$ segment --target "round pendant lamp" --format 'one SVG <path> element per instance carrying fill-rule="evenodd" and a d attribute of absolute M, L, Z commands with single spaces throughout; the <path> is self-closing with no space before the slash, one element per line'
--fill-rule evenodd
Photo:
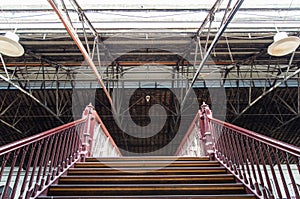
<path fill-rule="evenodd" d="M 286 32 L 278 32 L 274 37 L 274 41 L 268 48 L 268 54 L 274 56 L 284 56 L 291 53 L 297 49 L 299 47 L 300 43 L 300 38 L 295 36 L 288 36 Z"/>
<path fill-rule="evenodd" d="M 0 53 L 11 57 L 18 57 L 23 55 L 24 53 L 24 49 L 20 43 L 19 42 L 19 37 L 15 33 L 8 31 L 4 36 L 0 36 Z"/>

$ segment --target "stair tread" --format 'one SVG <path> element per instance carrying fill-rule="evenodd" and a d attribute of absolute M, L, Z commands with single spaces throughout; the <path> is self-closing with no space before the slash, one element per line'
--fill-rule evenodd
<path fill-rule="evenodd" d="M 85 170 L 90 171 L 88 170 L 97 171 L 95 170 L 104 171 L 112 171 L 135 170 L 139 170 L 143 171 L 146 170 L 146 171 L 150 170 L 154 171 L 153 170 L 157 171 L 162 170 L 162 171 L 167 170 L 222 170 L 226 169 L 226 168 L 222 166 L 218 166 L 216 167 L 133 167 L 127 168 L 127 167 L 109 168 L 70 168 L 70 171 L 77 170 Z"/>
<path fill-rule="evenodd" d="M 245 186 L 241 183 L 235 181 L 234 175 L 228 173 L 227 169 L 217 161 L 210 161 L 208 157 L 182 157 L 166 156 L 134 157 L 96 158 L 87 158 L 85 162 L 76 163 L 73 168 L 68 169 L 67 175 L 59 177 L 58 184 L 51 185 L 48 190 L 48 196 L 38 198 L 66 199 L 83 198 L 90 199 L 95 198 L 126 198 L 130 199 L 145 198 L 176 198 L 223 199 L 253 199 L 257 197 L 251 194 L 247 194 Z"/>
<path fill-rule="evenodd" d="M 79 196 L 84 195 L 96 195 L 94 196 L 103 195 L 121 195 L 119 194 L 128 195 L 155 195 L 159 194 L 163 195 L 176 194 L 176 195 L 183 194 L 192 194 L 190 195 L 199 194 L 215 194 L 217 193 L 222 194 L 226 193 L 231 194 L 236 193 L 244 193 L 245 191 L 243 184 L 237 183 L 229 183 L 227 184 L 159 184 L 161 185 L 153 184 L 154 185 L 148 184 L 117 184 L 119 185 L 114 184 L 92 185 L 94 184 L 82 185 L 54 185 L 49 188 L 50 195 L 75 195 Z"/>
<path fill-rule="evenodd" d="M 105 183 L 109 182 L 116 183 L 114 182 L 122 183 L 143 182 L 152 183 L 166 183 L 171 182 L 184 183 L 188 181 L 191 182 L 195 181 L 204 182 L 229 182 L 234 180 L 234 176 L 231 174 L 218 174 L 210 175 L 205 175 L 152 175 L 141 175 L 135 176 L 129 175 L 125 175 L 95 176 L 62 176 L 59 181 L 61 183 Z"/>
<path fill-rule="evenodd" d="M 80 162 L 75 164 L 75 168 L 90 167 L 96 168 L 103 167 L 142 167 L 140 166 L 147 167 L 163 166 L 166 167 L 188 167 L 195 166 L 193 167 L 216 166 L 220 166 L 220 163 L 217 161 L 184 161 L 176 162 L 178 161 L 173 162 L 169 161 L 128 161 L 120 162 L 104 161 L 100 161 L 98 162 Z"/>
<path fill-rule="evenodd" d="M 101 175 L 116 174 L 121 175 L 125 173 L 128 174 L 136 175 L 145 174 L 176 174 L 193 174 L 197 173 L 199 174 L 208 173 L 206 174 L 213 173 L 225 173 L 228 171 L 223 167 L 207 167 L 193 168 L 189 167 L 184 169 L 175 167 L 167 168 L 157 168 L 152 167 L 148 168 L 117 168 L 119 169 L 113 168 L 115 169 L 107 168 L 70 168 L 68 171 L 68 175 L 90 175 L 88 174 L 97 175 Z"/>
<path fill-rule="evenodd" d="M 146 177 L 149 178 L 193 178 L 210 177 L 234 177 L 234 175 L 229 173 L 224 173 L 226 174 L 208 174 L 202 175 L 196 174 L 188 175 L 140 175 L 136 176 L 130 175 L 117 175 L 101 176 L 97 175 L 79 176 L 61 176 L 61 178 L 142 178 Z"/>
<path fill-rule="evenodd" d="M 64 185 L 60 185 L 56 184 L 55 185 L 51 185 L 51 187 L 69 187 L 73 188 L 78 187 L 102 187 L 106 188 L 106 187 L 110 188 L 117 187 L 121 187 L 126 188 L 124 187 L 132 188 L 136 187 L 139 188 L 144 187 L 142 188 L 149 187 L 166 187 L 179 188 L 188 187 L 186 188 L 203 187 L 218 186 L 227 187 L 243 187 L 243 184 L 241 183 L 228 183 L 224 184 L 158 184 L 134 184 L 127 185 L 121 184 L 95 184 L 97 185 L 90 184 L 72 185 L 67 185 L 69 184 Z"/>
<path fill-rule="evenodd" d="M 80 196 L 81 199 L 85 199 L 102 198 L 120 198 L 133 199 L 146 198 L 155 199 L 153 198 L 160 199 L 166 198 L 170 199 L 174 198 L 187 199 L 193 198 L 197 199 L 216 199 L 214 198 L 223 199 L 254 199 L 256 198 L 254 194 L 232 194 L 228 195 L 168 195 L 164 196 L 160 195 L 144 195 L 128 196 L 124 195 L 114 196 Z M 78 196 L 41 196 L 38 198 L 43 199 L 73 199 L 77 198 L 78 199 Z"/>
<path fill-rule="evenodd" d="M 129 167 L 107 168 L 71 168 L 70 167 L 69 172 L 78 172 L 82 171 L 91 172 L 147 172 L 158 172 L 156 173 L 162 172 L 173 171 L 173 172 L 177 171 L 186 172 L 192 172 L 211 171 L 220 171 L 220 170 L 224 171 L 227 169 L 226 168 L 222 166 L 218 166 L 216 167 Z"/>
<path fill-rule="evenodd" d="M 186 160 L 184 161 L 199 160 L 204 160 L 208 161 L 209 159 L 210 158 L 206 156 L 200 157 L 194 157 L 176 156 L 138 156 L 128 156 L 124 157 L 92 157 L 86 158 L 86 162 L 97 161 L 101 160 L 102 161 L 108 160 L 113 161 L 122 161 L 126 160 L 129 161 L 133 160 L 133 161 L 137 160 L 141 161 L 141 160 L 145 161 L 158 160 L 171 161 L 169 160 L 176 161 L 174 160 L 179 161 Z"/>

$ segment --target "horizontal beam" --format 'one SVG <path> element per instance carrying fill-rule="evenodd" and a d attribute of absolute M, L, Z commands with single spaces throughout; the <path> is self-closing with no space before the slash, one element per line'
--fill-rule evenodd
<path fill-rule="evenodd" d="M 174 1 L 158 0 L 144 1 L 125 1 L 110 1 L 104 0 L 106 1 L 84 1 L 80 3 L 82 7 L 85 11 L 92 10 L 106 11 L 109 10 L 123 10 L 128 11 L 133 10 L 146 11 L 150 9 L 153 10 L 199 10 L 203 9 L 209 10 L 211 7 L 213 2 L 209 1 L 192 1 L 188 3 L 185 1 L 176 0 Z M 285 1 L 263 0 L 265 1 L 258 0 L 246 1 L 241 9 L 241 10 L 258 9 L 273 9 L 283 10 L 285 9 L 289 10 L 295 8 L 300 8 L 300 4 L 298 1 L 294 1 L 292 7 L 290 7 L 290 2 Z M 32 11 L 37 10 L 51 10 L 51 8 L 46 2 L 41 0 L 31 1 L 13 0 L 15 1 L 3 1 L 1 5 L 1 10 L 11 10 L 15 11 L 26 10 Z M 220 8 L 225 8 L 225 4 Z"/>
<path fill-rule="evenodd" d="M 150 61 L 152 62 L 146 61 L 119 61 L 116 63 L 120 66 L 135 66 L 152 65 L 156 66 L 157 65 L 162 66 L 160 65 L 173 66 L 177 66 L 178 64 L 178 62 L 172 61 Z M 42 67 L 42 66 L 46 67 L 50 67 L 54 66 L 47 63 L 33 62 L 11 62 L 9 63 L 5 63 L 6 67 Z M 63 62 L 65 63 L 61 63 L 62 64 L 66 67 L 78 67 L 80 66 L 86 67 L 86 65 L 82 66 L 82 62 Z M 207 65 L 229 65 L 234 64 L 231 62 L 219 61 L 221 62 L 206 62 Z M 186 61 L 180 64 L 182 66 L 186 66 L 192 64 Z M 2 65 L 4 64 L 0 63 L 0 67 L 4 66 Z M 111 65 L 111 62 L 107 63 L 107 64 Z M 59 63 L 57 63 L 57 64 L 61 64 Z"/>

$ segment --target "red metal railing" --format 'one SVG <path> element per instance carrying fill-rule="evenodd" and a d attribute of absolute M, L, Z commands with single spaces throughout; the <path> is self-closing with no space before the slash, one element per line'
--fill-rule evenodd
<path fill-rule="evenodd" d="M 182 146 L 187 145 L 188 140 L 194 140 L 188 136 L 198 129 L 203 150 L 203 155 L 207 155 L 218 160 L 232 173 L 236 176 L 239 181 L 243 182 L 248 189 L 248 191 L 256 194 L 258 198 L 294 198 L 299 199 L 300 165 L 300 148 L 288 144 L 262 135 L 213 118 L 210 110 L 206 104 L 204 104 L 195 119 L 176 154 L 176 155 L 187 154 L 190 149 L 186 149 Z M 200 139 L 195 137 L 194 139 Z"/>
<path fill-rule="evenodd" d="M 117 156 L 122 156 L 121 152 L 120 151 L 101 119 L 97 113 L 91 105 L 89 105 L 87 111 L 88 109 L 90 116 L 91 114 L 91 120 L 89 120 L 88 128 L 86 132 L 86 133 L 83 134 L 82 140 L 84 141 L 83 144 L 85 147 L 87 152 L 86 156 L 90 157 Z"/>
<path fill-rule="evenodd" d="M 100 118 L 90 104 L 85 110 L 81 119 L 50 130 L 4 146 L 0 147 L 0 161 L 1 165 L 0 172 L 0 182 L 1 198 L 26 198 L 35 197 L 41 194 L 43 194 L 49 185 L 56 182 L 59 176 L 63 175 L 66 170 L 73 166 L 75 162 L 83 160 L 87 156 L 92 156 L 92 149 L 94 139 L 94 130 L 95 126 L 100 126 L 100 133 L 104 132 L 105 136 L 114 149 L 117 155 L 121 155 L 111 137 L 107 131 Z"/>
<path fill-rule="evenodd" d="M 210 129 L 210 126 L 208 122 L 207 117 L 204 117 L 202 110 L 199 110 L 191 124 L 186 134 L 180 144 L 175 154 L 177 156 L 211 156 L 212 159 L 214 155 L 214 152 L 213 145 L 214 143 L 212 132 L 208 129 Z M 207 112 L 207 114 L 211 115 L 211 111 L 205 107 L 209 107 L 205 104 L 202 104 L 202 109 Z"/>

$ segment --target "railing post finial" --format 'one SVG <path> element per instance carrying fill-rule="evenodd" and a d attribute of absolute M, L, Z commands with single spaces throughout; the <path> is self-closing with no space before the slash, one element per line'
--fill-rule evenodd
<path fill-rule="evenodd" d="M 91 104 L 93 103 L 89 103 L 86 107 L 84 111 L 83 110 L 82 118 L 86 118 L 89 114 L 91 114 L 94 109 L 95 109 L 93 105 Z"/>
<path fill-rule="evenodd" d="M 91 150 L 91 145 L 93 138 L 94 132 L 94 124 L 95 122 L 93 121 L 94 117 L 94 113 L 95 109 L 93 105 L 90 102 L 89 106 L 88 104 L 82 114 L 82 118 L 87 118 L 85 126 L 84 131 L 81 136 L 82 144 L 82 154 L 81 161 L 84 161 L 85 157 L 90 156 Z"/>
<path fill-rule="evenodd" d="M 202 125 L 201 130 L 202 128 L 202 133 L 201 131 L 204 146 L 206 155 L 207 155 L 212 159 L 214 159 L 214 141 L 213 136 L 210 125 L 209 120 L 209 118 L 212 118 L 212 113 L 208 105 L 204 102 L 203 103 L 201 106 L 201 117 L 202 121 L 200 124 Z"/>

